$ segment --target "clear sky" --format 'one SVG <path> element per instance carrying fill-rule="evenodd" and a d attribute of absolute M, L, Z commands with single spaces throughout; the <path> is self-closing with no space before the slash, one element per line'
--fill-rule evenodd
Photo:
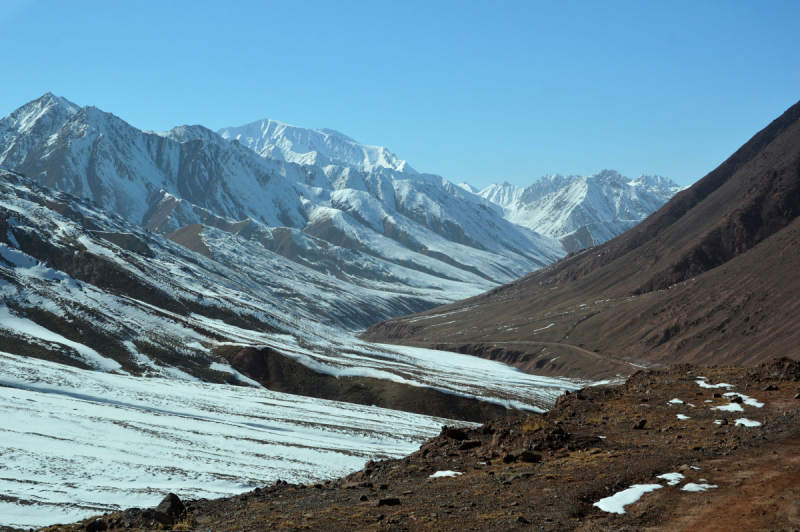
<path fill-rule="evenodd" d="M 547 1 L 320 1 L 121 1 L 1 0 L 0 5 L 0 117 L 49 91 L 83 105 L 95 105 L 142 129 L 165 130 L 181 124 L 201 124 L 213 129 L 269 118 L 304 127 L 336 129 L 364 143 L 384 145 L 418 170 L 483 187 L 501 180 L 524 186 L 546 173 L 590 174 L 610 167 L 634 178 L 642 173 L 667 175 L 682 184 L 691 184 L 718 165 L 750 137 L 800 99 L 800 1 Z"/>

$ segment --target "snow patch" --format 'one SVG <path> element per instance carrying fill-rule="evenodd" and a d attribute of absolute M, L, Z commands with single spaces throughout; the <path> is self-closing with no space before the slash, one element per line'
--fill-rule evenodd
<path fill-rule="evenodd" d="M 445 470 L 447 471 L 437 471 L 433 474 L 428 477 L 430 478 L 453 477 L 464 474 L 460 472 Z"/>
<path fill-rule="evenodd" d="M 634 485 L 627 489 L 617 493 L 610 497 L 602 499 L 593 505 L 606 512 L 620 514 L 625 514 L 624 506 L 632 504 L 636 502 L 645 494 L 664 487 L 658 484 L 642 484 L 638 485 Z"/>

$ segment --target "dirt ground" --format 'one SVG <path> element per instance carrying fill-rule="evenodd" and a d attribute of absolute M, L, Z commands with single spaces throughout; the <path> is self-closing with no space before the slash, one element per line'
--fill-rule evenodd
<path fill-rule="evenodd" d="M 699 368 L 682 364 L 661 372 L 639 371 L 618 388 L 590 388 L 561 397 L 555 407 L 545 415 L 520 416 L 487 422 L 478 428 L 447 427 L 408 458 L 366 463 L 364 469 L 345 478 L 324 480 L 307 486 L 280 482 L 228 499 L 186 501 L 187 513 L 173 527 L 155 524 L 152 509 L 133 509 L 100 517 L 110 529 L 167 528 L 204 531 L 319 530 L 541 530 L 612 531 L 635 530 L 668 531 L 800 531 L 800 397 L 800 364 L 786 359 L 776 359 L 757 368 Z M 624 507 L 625 514 L 607 513 L 594 504 L 636 484 L 658 484 L 662 486 Z M 82 530 L 94 519 L 44 528 L 50 532 Z M 672 487 L 658 475 L 677 472 L 685 477 Z M 706 491 L 684 491 L 688 483 L 709 485 Z M 436 471 L 454 471 L 461 475 L 430 478 Z M 738 418 L 761 423 L 751 427 L 735 424 Z M 724 393 L 740 394 L 738 399 Z"/>

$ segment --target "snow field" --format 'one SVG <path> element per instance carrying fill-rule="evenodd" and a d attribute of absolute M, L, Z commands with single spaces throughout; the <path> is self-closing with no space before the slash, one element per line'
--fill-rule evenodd
<path fill-rule="evenodd" d="M 292 482 L 307 482 L 338 477 L 361 468 L 367 460 L 404 456 L 418 449 L 422 442 L 438 433 L 446 420 L 388 410 L 277 393 L 258 388 L 208 384 L 154 378 L 148 379 L 81 370 L 52 363 L 0 353 L 0 452 L 4 464 L 0 492 L 9 497 L 0 504 L 0 525 L 26 528 L 76 520 L 101 512 L 125 508 L 154 506 L 170 490 L 183 498 L 218 497 L 243 492 L 280 478 Z"/>

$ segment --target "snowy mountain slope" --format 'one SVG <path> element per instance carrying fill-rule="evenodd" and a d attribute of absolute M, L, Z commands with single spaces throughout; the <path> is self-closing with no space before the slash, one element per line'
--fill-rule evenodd
<path fill-rule="evenodd" d="M 225 139 L 235 139 L 264 157 L 306 165 L 324 166 L 335 165 L 353 166 L 360 170 L 368 172 L 380 167 L 414 174 L 418 173 L 405 161 L 400 159 L 385 147 L 364 145 L 337 131 L 329 129 L 314 130 L 288 125 L 277 121 L 264 119 L 239 127 L 231 127 L 220 129 L 217 133 Z"/>
<path fill-rule="evenodd" d="M 519 201 L 524 189 L 518 186 L 509 184 L 507 181 L 500 184 L 493 184 L 481 191 L 477 192 L 478 195 L 506 209 L 512 206 Z"/>
<path fill-rule="evenodd" d="M 0 525 L 24 528 L 75 521 L 94 514 L 134 507 L 154 507 L 166 492 L 177 492 L 181 498 L 214 498 L 244 492 L 280 479 L 294 483 L 311 483 L 339 477 L 361 468 L 366 461 L 402 457 L 418 449 L 422 442 L 438 433 L 446 420 L 396 411 L 283 394 L 252 387 L 240 387 L 160 379 L 142 379 L 78 369 L 0 352 L 0 451 L 5 469 L 0 482 Z"/>
<path fill-rule="evenodd" d="M 205 225 L 260 242 L 268 250 L 359 287 L 383 279 L 381 289 L 400 294 L 425 288 L 429 293 L 420 295 L 429 306 L 476 294 L 550 263 L 565 254 L 559 242 L 508 222 L 491 204 L 437 176 L 405 172 L 377 165 L 367 172 L 352 165 L 305 166 L 260 155 L 236 140 L 229 141 L 201 126 L 182 126 L 165 133 L 142 132 L 115 116 L 91 107 L 78 108 L 48 94 L 15 112 L 0 123 L 6 132 L 1 149 L 10 155 L 0 161 L 45 185 L 87 198 L 137 224 L 157 233 L 173 233 L 188 226 Z M 372 320 L 389 317 L 381 308 Z M 394 273 L 373 278 L 374 271 Z M 461 283 L 443 285 L 443 280 Z"/>
<path fill-rule="evenodd" d="M 543 235 L 559 238 L 568 252 L 602 243 L 626 231 L 657 210 L 683 188 L 663 176 L 641 176 L 633 181 L 613 170 L 606 170 L 587 177 L 572 175 L 568 176 L 550 175 L 543 177 L 525 189 L 504 183 L 492 185 L 478 194 L 502 207 L 506 219 L 516 224 L 527 227 Z"/>
<path fill-rule="evenodd" d="M 223 261 L 211 260 L 65 193 L 52 191 L 13 174 L 4 174 L 0 180 L 0 331 L 5 351 L 69 364 L 80 368 L 214 382 L 235 382 L 244 380 L 216 350 L 225 344 L 265 346 L 320 373 L 341 376 L 365 376 L 470 396 L 495 403 L 530 408 L 546 408 L 563 388 L 574 387 L 575 383 L 525 375 L 501 364 L 465 356 L 368 344 L 319 321 L 317 315 L 330 314 L 353 320 L 352 314 L 380 312 L 386 301 L 379 288 L 355 290 L 348 285 L 270 253 L 253 241 L 240 245 L 232 235 L 219 230 L 203 239 L 211 252 L 224 255 Z M 240 256 L 220 248 L 233 245 Z"/>

